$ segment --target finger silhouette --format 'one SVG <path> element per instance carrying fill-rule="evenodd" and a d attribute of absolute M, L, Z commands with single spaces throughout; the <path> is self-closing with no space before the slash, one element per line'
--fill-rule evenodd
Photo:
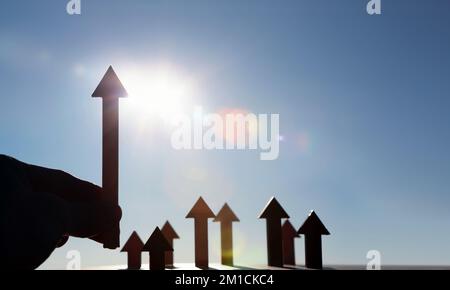
<path fill-rule="evenodd" d="M 102 188 L 93 184 L 77 178 L 63 171 L 36 166 L 23 163 L 23 165 L 27 174 L 32 190 L 36 192 L 45 192 L 55 194 L 68 201 L 73 202 L 85 202 L 98 201 L 102 200 Z"/>
<path fill-rule="evenodd" d="M 92 238 L 93 240 L 101 242 L 101 239 L 99 235 L 107 231 L 120 221 L 121 216 L 121 212 L 120 208 L 105 202 L 92 202 L 88 203 L 72 203 L 68 204 L 69 212 L 70 214 L 68 218 L 68 234 L 71 236 L 83 238 Z"/>
<path fill-rule="evenodd" d="M 57 248 L 59 248 L 65 245 L 69 239 L 69 235 L 65 234 L 67 235 L 65 235 L 59 240 L 57 244 Z"/>
<path fill-rule="evenodd" d="M 0 155 L 0 193 L 1 203 L 0 217 L 2 222 L 0 230 L 2 235 L 1 246 L 9 251 L 1 252 L 2 267 L 28 269 L 36 268 L 49 257 L 55 248 L 64 245 L 67 241 L 69 236 L 88 238 L 103 244 L 102 234 L 107 232 L 117 224 L 121 217 L 121 208 L 104 201 L 101 188 L 91 183 L 76 178 L 62 171 L 27 164 L 4 155 Z"/>
<path fill-rule="evenodd" d="M 68 208 L 69 212 L 68 219 L 68 235 L 83 238 L 88 237 L 98 242 L 103 243 L 102 233 L 113 227 L 121 219 L 121 211 L 118 207 L 103 202 L 102 192 L 102 188 L 93 184 L 77 178 L 63 171 L 27 164 L 13 159 L 24 172 L 32 191 L 42 193 L 42 192 L 54 194 L 68 202 Z M 61 239 L 60 245 L 65 243 L 68 239 Z"/>

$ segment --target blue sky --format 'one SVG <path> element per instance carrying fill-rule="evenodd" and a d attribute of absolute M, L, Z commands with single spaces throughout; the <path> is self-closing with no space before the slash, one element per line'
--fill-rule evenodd
<path fill-rule="evenodd" d="M 236 263 L 261 264 L 266 261 L 265 223 L 256 217 L 273 194 L 291 216 L 292 223 L 299 228 L 311 208 L 315 209 L 332 234 L 324 239 L 324 263 L 365 264 L 368 250 L 379 250 L 384 264 L 450 264 L 450 129 L 450 16 L 450 1 L 383 1 L 382 16 L 368 16 L 365 9 L 366 1 L 298 1 L 235 0 L 225 1 L 83 0 L 82 16 L 68 16 L 65 11 L 66 1 L 3 1 L 0 11 L 0 83 L 2 89 L 0 111 L 0 152 L 28 162 L 62 169 L 89 181 L 101 184 L 101 101 L 89 97 L 111 63 L 129 91 L 136 90 L 133 77 L 145 78 L 165 70 L 173 81 L 193 88 L 186 96 L 186 111 L 191 112 L 193 106 L 200 105 L 210 112 L 237 109 L 258 113 L 279 113 L 283 140 L 277 161 L 261 161 L 255 151 L 174 151 L 170 145 L 170 131 L 154 117 L 138 118 L 130 98 L 121 100 L 120 179 L 121 204 L 123 208 L 122 244 L 134 229 L 145 239 L 168 218 L 182 239 L 175 242 L 175 260 L 190 263 L 193 259 L 193 222 L 183 218 L 201 193 L 215 212 L 227 201 L 242 221 L 235 226 Z M 103 250 L 101 246 L 89 241 L 72 239 L 65 247 L 56 251 L 42 268 L 65 268 L 67 250 L 74 249 L 81 251 L 83 267 L 125 263 L 125 254 Z M 210 249 L 212 261 L 218 261 L 220 250 L 219 225 L 210 222 Z M 303 239 L 296 241 L 298 262 L 303 262 Z"/>

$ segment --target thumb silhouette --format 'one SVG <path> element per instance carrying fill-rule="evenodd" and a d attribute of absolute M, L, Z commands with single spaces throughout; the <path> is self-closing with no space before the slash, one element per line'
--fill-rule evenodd
<path fill-rule="evenodd" d="M 89 238 L 103 244 L 102 235 L 119 222 L 121 215 L 121 208 L 103 201 L 102 189 L 94 184 L 78 179 L 62 171 L 40 167 L 24 163 L 4 155 L 0 155 L 0 192 L 1 206 L 0 219 L 1 225 L 0 229 L 2 236 L 1 242 L 2 250 L 0 254 L 2 262 L 1 267 L 11 269 L 35 269 L 47 259 L 56 247 L 64 245 L 69 236 L 84 238 Z"/>

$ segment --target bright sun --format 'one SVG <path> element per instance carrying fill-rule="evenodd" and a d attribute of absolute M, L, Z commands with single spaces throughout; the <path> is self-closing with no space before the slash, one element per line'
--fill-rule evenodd
<path fill-rule="evenodd" d="M 130 114 L 146 120 L 158 118 L 167 122 L 176 115 L 186 111 L 186 107 L 192 102 L 194 84 L 192 80 L 171 66 L 167 65 L 159 65 L 155 66 L 150 66 L 143 68 L 135 68 L 125 69 L 120 73 L 120 77 L 125 88 L 127 89 L 129 97 L 124 103 L 126 111 Z"/>

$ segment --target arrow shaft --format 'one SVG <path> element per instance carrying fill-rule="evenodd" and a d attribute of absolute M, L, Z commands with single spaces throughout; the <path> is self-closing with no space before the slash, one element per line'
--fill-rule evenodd
<path fill-rule="evenodd" d="M 115 205 L 118 205 L 118 177 L 119 173 L 118 169 L 119 163 L 119 130 L 118 117 L 119 119 L 118 110 L 118 98 L 103 98 L 103 148 L 102 152 L 103 156 L 102 171 L 102 182 L 105 199 Z M 118 223 L 113 229 L 106 234 L 105 239 L 104 247 L 114 249 L 120 246 L 119 233 L 120 231 Z"/>
<path fill-rule="evenodd" d="M 222 264 L 232 266 L 234 261 L 233 260 L 233 240 L 232 227 L 232 223 L 230 222 L 222 222 L 221 225 L 221 256 Z"/>
<path fill-rule="evenodd" d="M 276 267 L 283 267 L 283 260 L 282 237 L 282 230 L 281 223 L 280 219 L 267 219 L 267 238 L 268 260 L 268 265 Z"/>
<path fill-rule="evenodd" d="M 150 266 L 149 264 L 150 270 L 164 270 L 165 268 L 165 255 L 164 251 L 150 251 Z"/>
<path fill-rule="evenodd" d="M 195 219 L 195 263 L 197 267 L 202 268 L 208 268 L 209 263 L 208 254 L 208 228 L 207 219 Z"/>
<path fill-rule="evenodd" d="M 295 251 L 294 238 L 287 237 L 283 237 L 283 264 L 292 265 L 296 265 L 295 258 Z"/>
<path fill-rule="evenodd" d="M 131 252 L 129 252 L 128 255 L 128 270 L 140 270 L 141 268 L 141 252 L 135 252 L 137 253 Z"/>
<path fill-rule="evenodd" d="M 305 235 L 305 265 L 307 268 L 318 269 L 322 269 L 322 248 L 321 235 Z"/>
<path fill-rule="evenodd" d="M 174 264 L 173 251 L 166 251 L 165 254 L 165 265 L 168 266 L 173 266 Z M 171 239 L 167 239 L 167 241 L 173 249 L 173 240 Z"/>

